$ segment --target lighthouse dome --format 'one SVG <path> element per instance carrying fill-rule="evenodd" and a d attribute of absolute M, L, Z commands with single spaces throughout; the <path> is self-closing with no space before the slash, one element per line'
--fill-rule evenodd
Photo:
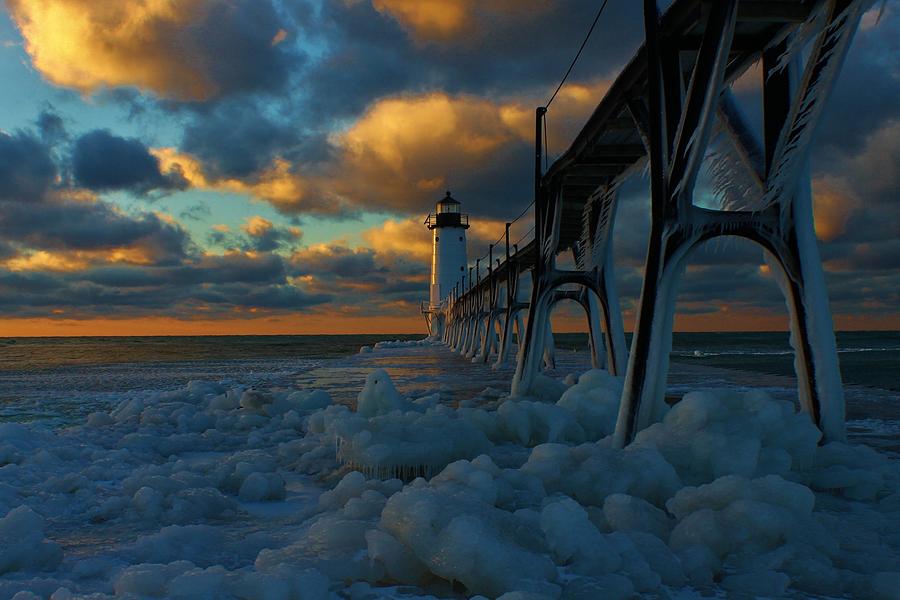
<path fill-rule="evenodd" d="M 461 214 L 460 209 L 460 202 L 453 198 L 449 189 L 443 198 L 436 203 L 436 209 L 435 213 L 429 216 L 425 223 L 429 229 L 443 228 L 450 227 L 468 229 L 468 215 Z"/>
<path fill-rule="evenodd" d="M 448 213 L 460 213 L 460 202 L 456 200 L 451 196 L 451 192 L 448 190 L 445 197 L 438 202 L 437 201 L 436 210 L 437 214 Z"/>

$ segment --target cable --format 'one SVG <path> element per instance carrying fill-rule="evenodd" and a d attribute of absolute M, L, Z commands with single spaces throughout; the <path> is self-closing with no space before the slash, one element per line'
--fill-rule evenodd
<path fill-rule="evenodd" d="M 511 224 L 516 222 L 526 214 L 534 205 L 534 200 L 532 200 L 526 208 L 514 219 L 510 222 Z"/>
<path fill-rule="evenodd" d="M 579 58 L 604 10 L 609 0 L 604 0 L 586 36 L 573 60 L 558 86 L 551 97 L 545 105 L 545 108 L 549 108 L 551 104 L 564 84 Z"/>
<path fill-rule="evenodd" d="M 521 242 L 529 235 L 534 232 L 535 228 L 533 225 L 529 230 L 518 239 L 515 243 L 515 245 L 517 245 Z"/>

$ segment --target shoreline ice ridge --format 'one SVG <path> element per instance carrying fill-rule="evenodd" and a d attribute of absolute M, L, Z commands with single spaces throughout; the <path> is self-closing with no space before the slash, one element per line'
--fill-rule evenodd
<path fill-rule="evenodd" d="M 834 443 L 819 447 L 819 431 L 788 402 L 775 400 L 761 392 L 693 391 L 622 451 L 610 445 L 622 382 L 602 371 L 587 371 L 568 386 L 553 379 L 543 382 L 539 399 L 488 396 L 452 408 L 433 394 L 417 399 L 403 398 L 385 371 L 371 372 L 354 410 L 335 403 L 326 391 L 254 389 L 199 381 L 149 399 L 127 401 L 108 413 L 93 413 L 83 425 L 57 430 L 15 423 L 0 424 L 0 599 L 31 592 L 42 598 L 172 597 L 271 598 L 398 597 L 410 586 L 431 597 L 458 597 L 462 592 L 507 600 L 652 597 L 711 593 L 777 597 L 789 595 L 897 598 L 900 587 L 900 464 L 868 447 Z M 430 352 L 425 341 L 406 347 Z"/>

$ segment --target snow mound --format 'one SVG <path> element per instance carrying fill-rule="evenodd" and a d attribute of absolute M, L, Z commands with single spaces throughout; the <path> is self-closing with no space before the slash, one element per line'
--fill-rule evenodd
<path fill-rule="evenodd" d="M 702 391 L 689 394 L 626 449 L 613 448 L 609 435 L 615 423 L 622 381 L 594 369 L 564 384 L 546 378 L 535 397 L 508 398 L 488 389 L 456 408 L 441 404 L 437 393 L 413 401 L 401 395 L 384 370 L 370 373 L 355 410 L 333 402 L 328 393 L 195 382 L 170 392 L 127 396 L 114 411 L 92 413 L 83 425 L 53 431 L 36 425 L 0 424 L 0 597 L 145 597 L 328 598 L 330 593 L 348 597 L 456 597 L 462 594 L 509 600 L 676 597 L 687 588 L 708 596 L 897 598 L 900 573 L 900 464 L 886 455 L 864 447 L 837 443 L 818 446 L 819 434 L 806 415 L 759 392 Z"/>
<path fill-rule="evenodd" d="M 265 600 L 275 598 L 310 600 L 325 600 L 329 598 L 328 581 L 321 573 L 312 569 L 296 572 L 280 569 L 265 573 L 250 570 L 230 571 L 219 565 L 201 569 L 188 561 L 177 561 L 166 564 L 150 563 L 133 565 L 124 569 L 113 582 L 115 596 L 189 599 L 194 598 L 238 598 L 246 600 Z"/>
<path fill-rule="evenodd" d="M 58 545 L 45 539 L 43 519 L 31 509 L 23 505 L 13 509 L 0 520 L 0 574 L 18 571 L 51 570 L 57 567 L 62 559 L 62 551 Z"/>
<path fill-rule="evenodd" d="M 687 393 L 659 422 L 638 433 L 633 446 L 656 448 L 674 466 L 685 483 L 693 485 L 709 482 L 721 476 L 732 474 L 750 478 L 771 474 L 785 475 L 792 470 L 803 470 L 812 467 L 821 435 L 806 414 L 797 413 L 791 403 L 773 399 L 761 391 L 739 392 L 728 389 Z"/>
<path fill-rule="evenodd" d="M 495 411 L 473 408 L 464 408 L 458 411 L 461 416 L 480 429 L 494 442 L 510 442 L 520 445 L 530 447 L 545 443 L 567 443 L 574 444 L 598 440 L 612 433 L 615 425 L 623 381 L 600 370 L 591 370 L 581 376 L 576 384 L 568 388 L 556 381 L 543 377 L 544 382 L 538 392 L 539 399 L 516 397 L 505 398 Z"/>
<path fill-rule="evenodd" d="M 310 417 L 310 431 L 323 434 L 337 449 L 337 459 L 351 468 L 381 478 L 399 478 L 409 480 L 418 475 L 432 475 L 454 460 L 473 457 L 487 450 L 491 444 L 482 431 L 456 416 L 452 410 L 440 406 L 424 411 L 395 412 L 384 415 L 366 418 L 341 406 L 333 406 Z"/>
<path fill-rule="evenodd" d="M 412 409 L 412 404 L 400 395 L 386 371 L 382 369 L 376 369 L 367 376 L 364 387 L 358 396 L 357 407 L 357 413 L 364 417 L 371 417 L 388 414 L 394 411 L 406 411 Z"/>

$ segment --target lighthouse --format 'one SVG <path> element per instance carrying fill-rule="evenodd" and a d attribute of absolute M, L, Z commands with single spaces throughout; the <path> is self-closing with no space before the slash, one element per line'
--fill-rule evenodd
<path fill-rule="evenodd" d="M 446 196 L 436 203 L 436 212 L 429 215 L 424 224 L 433 232 L 433 249 L 430 288 L 430 305 L 434 308 L 439 306 L 453 290 L 455 285 L 462 280 L 465 273 L 467 261 L 466 242 L 466 231 L 469 227 L 468 215 L 460 212 L 460 203 L 452 197 L 450 191 L 446 191 Z"/>

